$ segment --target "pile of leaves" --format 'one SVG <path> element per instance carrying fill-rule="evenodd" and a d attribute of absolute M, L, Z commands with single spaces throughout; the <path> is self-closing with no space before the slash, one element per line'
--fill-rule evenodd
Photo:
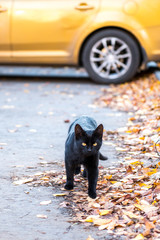
<path fill-rule="evenodd" d="M 138 79 L 133 82 L 123 84 L 116 86 L 112 86 L 109 88 L 103 90 L 103 93 L 96 103 L 104 106 L 111 107 L 118 110 L 122 110 L 128 112 L 130 116 L 128 120 L 127 126 L 119 129 L 112 133 L 117 136 L 113 138 L 116 140 L 117 138 L 117 151 L 125 153 L 125 160 L 136 159 L 140 160 L 141 159 L 144 161 L 149 159 L 155 162 L 157 158 L 160 151 L 160 81 L 157 80 L 154 74 L 148 74 Z M 108 136 L 110 133 L 108 131 Z M 106 134 L 106 139 L 108 138 Z"/>
<path fill-rule="evenodd" d="M 143 163 L 136 161 L 129 165 L 122 163 L 119 167 L 106 169 L 100 167 L 99 172 L 99 178 L 97 186 L 97 193 L 98 197 L 94 200 L 88 197 L 87 192 L 87 180 L 83 178 L 81 174 L 77 175 L 75 178 L 75 187 L 73 191 L 65 191 L 63 187 L 65 183 L 65 172 L 57 173 L 52 171 L 37 173 L 35 175 L 28 178 L 20 179 L 15 179 L 14 184 L 19 185 L 26 183 L 31 187 L 44 186 L 53 186 L 58 192 L 52 195 L 55 197 L 64 197 L 60 204 L 60 208 L 66 208 L 67 210 L 71 209 L 72 215 L 71 222 L 82 222 L 83 224 L 96 226 L 100 230 L 107 229 L 109 234 L 120 236 L 124 236 L 124 239 L 141 239 L 150 238 L 158 239 L 160 236 L 160 220 L 159 216 L 160 212 L 160 181 L 150 177 L 158 170 L 151 167 L 143 168 Z"/>
<path fill-rule="evenodd" d="M 26 179 L 15 179 L 14 183 L 18 185 L 26 183 L 31 186 L 52 186 L 59 191 L 53 197 L 63 197 L 59 208 L 64 208 L 71 209 L 73 216 L 71 221 L 76 222 L 81 222 L 86 225 L 91 225 L 95 226 L 100 230 L 105 230 L 113 235 L 118 237 L 122 236 L 126 239 L 132 240 L 151 239 L 160 239 L 160 168 L 160 159 L 158 155 L 160 151 L 160 145 L 158 141 L 160 137 L 160 83 L 153 74 L 149 74 L 133 82 L 115 86 L 111 86 L 103 90 L 102 96 L 95 103 L 99 105 L 129 112 L 130 116 L 126 127 L 113 131 L 105 131 L 105 142 L 112 142 L 116 143 L 116 149 L 121 162 L 119 165 L 105 169 L 100 166 L 99 173 L 99 177 L 97 187 L 97 198 L 94 200 L 89 198 L 87 194 L 87 180 L 80 175 L 75 176 L 75 187 L 73 191 L 65 191 L 63 187 L 65 183 L 65 172 L 58 173 L 52 172 L 45 172 L 37 174 Z"/>

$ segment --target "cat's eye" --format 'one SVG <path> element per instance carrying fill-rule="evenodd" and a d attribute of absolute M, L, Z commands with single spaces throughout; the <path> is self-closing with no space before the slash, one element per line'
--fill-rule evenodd
<path fill-rule="evenodd" d="M 83 142 L 82 145 L 82 146 L 86 146 L 87 144 Z"/>
<path fill-rule="evenodd" d="M 97 146 L 97 145 L 96 141 L 93 145 L 93 146 Z"/>

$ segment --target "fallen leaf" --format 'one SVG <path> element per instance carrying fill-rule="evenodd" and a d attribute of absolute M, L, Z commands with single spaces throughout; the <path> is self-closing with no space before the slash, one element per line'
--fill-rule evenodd
<path fill-rule="evenodd" d="M 102 219 L 98 218 L 100 219 L 94 219 L 93 221 L 94 225 L 101 226 L 101 225 L 105 225 L 111 222 L 113 220 L 109 219 Z"/>
<path fill-rule="evenodd" d="M 8 132 L 13 133 L 17 132 L 17 129 L 8 129 Z"/>
<path fill-rule="evenodd" d="M 144 238 L 145 237 L 141 234 L 139 234 L 134 238 L 131 240 L 143 240 Z"/>
<path fill-rule="evenodd" d="M 33 180 L 33 178 L 28 178 L 19 180 L 13 182 L 13 184 L 18 185 L 20 185 L 34 181 Z"/>
<path fill-rule="evenodd" d="M 93 238 L 89 235 L 87 239 L 85 240 L 94 240 L 94 238 Z"/>
<path fill-rule="evenodd" d="M 149 235 L 151 230 L 155 228 L 155 224 L 154 226 L 153 222 L 148 221 L 145 217 L 144 220 L 144 221 L 146 228 L 146 229 L 143 233 L 144 236 L 148 236 Z"/>
<path fill-rule="evenodd" d="M 37 216 L 37 218 L 47 219 L 49 217 L 47 215 L 39 214 L 35 215 Z"/>
<path fill-rule="evenodd" d="M 132 165 L 131 167 L 130 165 L 126 167 L 126 170 L 127 174 L 132 174 L 133 172 L 133 170 Z"/>
<path fill-rule="evenodd" d="M 44 201 L 40 202 L 40 205 L 48 205 L 52 203 L 52 201 L 50 200 L 46 200 L 48 201 Z"/>
<path fill-rule="evenodd" d="M 29 132 L 36 133 L 38 131 L 35 129 L 30 129 Z"/>
<path fill-rule="evenodd" d="M 103 216 L 104 215 L 110 214 L 112 211 L 110 210 L 100 210 L 99 215 Z"/>
<path fill-rule="evenodd" d="M 143 205 L 139 204 L 134 204 L 134 206 L 140 210 L 145 212 L 148 216 L 150 216 L 154 215 L 157 211 L 157 207 L 153 206 L 154 205 L 142 204 Z"/>
<path fill-rule="evenodd" d="M 17 127 L 15 128 L 21 128 L 23 126 L 19 124 L 14 125 Z"/>
<path fill-rule="evenodd" d="M 68 195 L 68 191 L 67 193 L 61 193 L 53 194 L 54 197 L 60 197 Z"/>
<path fill-rule="evenodd" d="M 63 121 L 66 123 L 70 123 L 70 121 L 71 120 L 67 119 Z"/>
<path fill-rule="evenodd" d="M 7 146 L 7 143 L 0 143 L 1 146 Z"/>
<path fill-rule="evenodd" d="M 122 212 L 130 218 L 133 219 L 139 219 L 140 217 L 140 216 L 133 213 L 133 212 L 128 211 L 124 211 Z"/>
<path fill-rule="evenodd" d="M 92 222 L 97 219 L 99 219 L 99 215 L 89 215 L 85 220 L 85 222 Z"/>

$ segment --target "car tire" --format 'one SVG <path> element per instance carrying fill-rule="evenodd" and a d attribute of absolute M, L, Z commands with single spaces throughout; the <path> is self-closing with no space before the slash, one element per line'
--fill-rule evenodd
<path fill-rule="evenodd" d="M 98 32 L 91 36 L 87 41 L 84 46 L 82 54 L 82 62 L 84 67 L 93 81 L 97 83 L 105 84 L 109 84 L 114 83 L 112 84 L 122 83 L 131 80 L 137 71 L 140 64 L 140 52 L 139 47 L 135 40 L 134 40 L 132 36 L 121 30 L 111 29 L 107 29 Z"/>

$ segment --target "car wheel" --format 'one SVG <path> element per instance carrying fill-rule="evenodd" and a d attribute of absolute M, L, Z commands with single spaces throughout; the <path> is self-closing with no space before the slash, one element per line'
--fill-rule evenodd
<path fill-rule="evenodd" d="M 140 62 L 140 55 L 139 48 L 135 40 L 128 34 L 120 30 L 110 29 L 106 29 L 108 30 L 103 30 L 93 35 L 86 43 L 83 50 L 82 55 L 82 59 L 83 65 L 87 71 L 92 80 L 98 83 L 106 84 L 115 83 L 121 83 L 130 80 L 135 74 L 139 66 Z"/>

